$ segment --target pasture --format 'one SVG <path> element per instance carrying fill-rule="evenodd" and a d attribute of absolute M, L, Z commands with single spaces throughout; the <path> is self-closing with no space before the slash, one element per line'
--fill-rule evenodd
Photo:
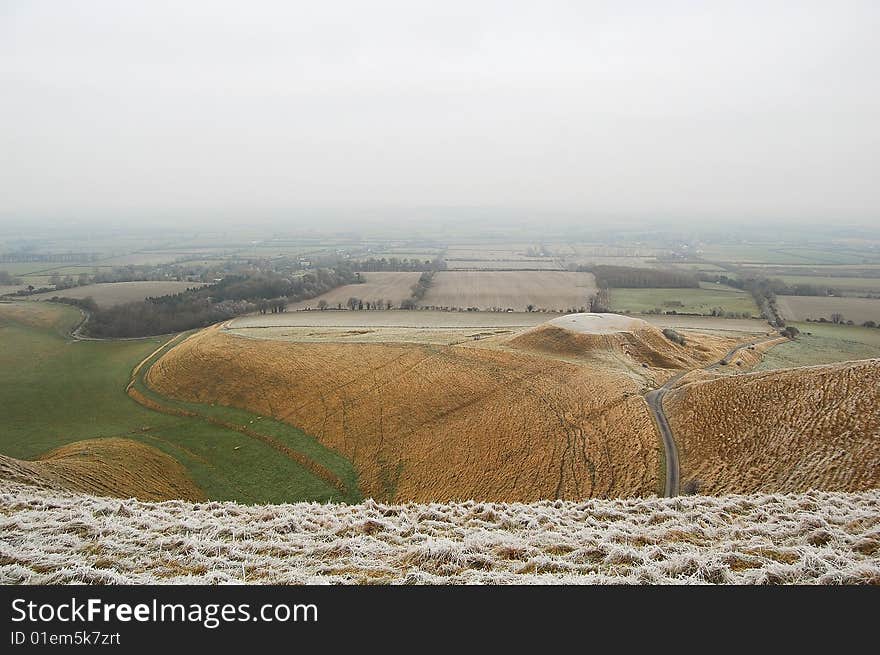
<path fill-rule="evenodd" d="M 589 299 L 596 293 L 595 279 L 592 274 L 557 271 L 440 271 L 434 277 L 433 283 L 420 303 L 423 307 L 454 308 L 476 307 L 483 311 L 492 309 L 526 311 L 530 305 L 537 309 L 560 312 L 589 306 Z"/>
<path fill-rule="evenodd" d="M 737 289 L 720 285 L 713 285 L 709 288 L 686 289 L 634 289 L 616 288 L 609 291 L 612 312 L 627 313 L 668 312 L 674 311 L 678 313 L 709 315 L 716 309 L 751 316 L 759 316 L 760 312 L 750 294 Z"/>
<path fill-rule="evenodd" d="M 809 366 L 861 359 L 880 358 L 880 329 L 841 325 L 809 323 L 789 323 L 800 330 L 801 334 L 794 340 L 774 346 L 765 353 L 763 360 L 755 370 L 769 370 L 800 366 Z"/>
<path fill-rule="evenodd" d="M 831 320 L 833 314 L 841 314 L 844 321 L 851 320 L 858 324 L 871 320 L 880 323 L 880 299 L 819 296 L 777 296 L 777 304 L 784 318 L 788 321 L 804 321 L 808 319 L 817 320 L 821 318 Z"/>

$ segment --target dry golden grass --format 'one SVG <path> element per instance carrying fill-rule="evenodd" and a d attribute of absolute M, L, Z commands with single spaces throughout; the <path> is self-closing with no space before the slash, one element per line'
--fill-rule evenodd
<path fill-rule="evenodd" d="M 608 359 L 609 355 L 619 358 L 625 358 L 627 366 L 640 366 L 644 363 L 648 368 L 673 370 L 702 366 L 719 359 L 739 342 L 736 338 L 693 333 L 685 333 L 685 345 L 679 345 L 666 338 L 659 329 L 647 324 L 638 329 L 602 334 L 580 333 L 552 325 L 545 324 L 516 336 L 510 340 L 508 345 L 513 348 L 556 356 L 592 359 Z"/>
<path fill-rule="evenodd" d="M 862 491 L 880 486 L 880 360 L 866 360 L 833 365 L 791 369 L 716 378 L 690 375 L 684 381 L 696 380 L 670 392 L 664 404 L 678 444 L 683 484 L 698 478 L 703 493 L 798 492 L 813 489 L 837 491 Z"/>
<path fill-rule="evenodd" d="M 649 413 L 640 394 L 640 385 L 626 371 L 588 366 L 511 350 L 424 344 L 304 343 L 241 339 L 211 328 L 190 338 L 161 358 L 151 369 L 146 380 L 159 393 L 184 400 L 217 403 L 242 408 L 288 421 L 352 460 L 359 473 L 361 490 L 367 496 L 390 501 L 438 501 L 469 498 L 484 500 L 527 501 L 549 498 L 575 498 L 650 495 L 658 489 L 659 445 Z"/>
<path fill-rule="evenodd" d="M 130 439 L 108 438 L 78 441 L 61 447 L 46 454 L 36 461 L 23 461 L 0 455 L 0 477 L 46 487 L 93 494 L 152 501 L 179 499 L 197 501 L 206 500 L 204 493 L 195 485 L 182 465 L 171 457 L 151 446 Z"/>

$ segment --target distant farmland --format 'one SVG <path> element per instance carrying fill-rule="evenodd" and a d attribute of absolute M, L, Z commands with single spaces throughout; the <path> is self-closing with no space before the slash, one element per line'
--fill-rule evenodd
<path fill-rule="evenodd" d="M 421 302 L 421 306 L 459 308 L 478 307 L 481 311 L 496 308 L 526 311 L 530 304 L 536 309 L 545 309 L 549 311 L 561 311 L 588 306 L 590 298 L 596 291 L 595 279 L 592 274 L 555 271 L 502 271 L 498 272 L 482 271 L 445 271 L 436 274 L 432 285 Z"/>
<path fill-rule="evenodd" d="M 43 300 L 55 297 L 61 297 L 81 299 L 91 296 L 100 307 L 108 307 L 129 302 L 141 301 L 149 297 L 155 297 L 180 293 L 190 288 L 205 286 L 201 283 L 194 282 L 160 281 L 137 281 L 131 282 L 102 283 L 30 295 L 30 299 Z"/>
<path fill-rule="evenodd" d="M 777 304 L 785 319 L 792 321 L 804 321 L 808 319 L 816 320 L 823 318 L 830 321 L 832 314 L 841 314 L 844 320 L 851 320 L 858 324 L 871 320 L 880 323 L 880 299 L 816 296 L 777 296 Z"/>
<path fill-rule="evenodd" d="M 383 302 L 390 301 L 394 307 L 399 307 L 401 303 L 412 296 L 412 288 L 417 282 L 421 274 L 417 272 L 372 272 L 361 274 L 365 281 L 359 284 L 352 284 L 339 287 L 317 297 L 290 305 L 288 309 L 292 310 L 309 309 L 316 309 L 321 301 L 326 301 L 330 308 L 337 308 L 340 304 L 344 309 L 349 298 L 357 298 L 365 302 Z"/>

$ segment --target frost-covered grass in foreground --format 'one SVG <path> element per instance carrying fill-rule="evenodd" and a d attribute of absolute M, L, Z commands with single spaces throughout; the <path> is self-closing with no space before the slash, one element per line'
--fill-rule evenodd
<path fill-rule="evenodd" d="M 880 583 L 880 490 L 853 494 L 817 492 L 803 494 L 601 500 L 520 504 L 463 503 L 384 505 L 370 501 L 357 505 L 306 504 L 245 506 L 229 502 L 193 503 L 178 501 L 155 503 L 93 497 L 0 481 L 0 583 L 676 583 Z"/>

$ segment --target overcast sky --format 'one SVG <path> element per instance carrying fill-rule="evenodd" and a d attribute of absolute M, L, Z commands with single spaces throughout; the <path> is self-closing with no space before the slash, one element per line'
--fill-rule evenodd
<path fill-rule="evenodd" d="M 223 2 L 0 0 L 0 218 L 174 215 L 243 217 L 311 208 L 341 209 L 470 206 L 571 212 L 582 216 L 723 217 L 880 221 L 880 1 L 607 2 L 353 1 Z"/>

